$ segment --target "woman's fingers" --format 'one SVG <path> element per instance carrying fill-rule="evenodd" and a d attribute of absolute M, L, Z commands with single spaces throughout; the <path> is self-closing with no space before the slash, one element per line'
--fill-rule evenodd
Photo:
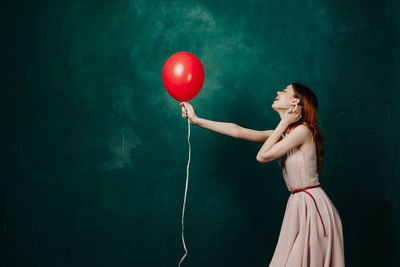
<path fill-rule="evenodd" d="M 290 107 L 289 113 L 292 113 L 296 111 L 301 111 L 301 109 L 302 107 L 296 104 L 291 104 L 295 106 L 291 108 Z"/>
<path fill-rule="evenodd" d="M 181 107 L 182 105 L 182 111 L 183 111 L 187 112 L 188 108 L 188 103 L 186 103 L 182 102 Z"/>
<path fill-rule="evenodd" d="M 183 118 L 187 118 L 188 117 L 187 112 L 187 108 L 186 110 L 185 104 L 184 102 L 180 102 L 179 106 L 180 105 L 182 106 L 181 110 L 182 112 L 182 116 Z"/>
<path fill-rule="evenodd" d="M 195 115 L 192 105 L 186 102 L 180 102 L 179 106 L 180 104 L 182 107 L 182 117 L 187 118 L 192 119 L 191 118 L 195 116 Z M 189 113 L 190 114 L 190 118 L 189 117 Z"/>
<path fill-rule="evenodd" d="M 297 105 L 296 103 L 292 110 L 292 112 L 296 112 L 294 111 L 301 109 L 301 106 Z"/>
<path fill-rule="evenodd" d="M 194 107 L 190 106 L 192 105 L 186 102 L 182 102 L 186 112 L 189 112 L 194 113 L 193 108 Z"/>

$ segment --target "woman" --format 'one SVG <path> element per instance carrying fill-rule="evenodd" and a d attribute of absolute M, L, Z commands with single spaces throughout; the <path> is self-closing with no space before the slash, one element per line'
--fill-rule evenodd
<path fill-rule="evenodd" d="M 295 266 L 330 267 L 340 267 L 345 266 L 343 236 L 341 219 L 338 212 L 328 196 L 320 185 L 318 177 L 322 169 L 322 156 L 324 155 L 323 136 L 317 125 L 317 118 L 318 103 L 315 94 L 307 87 L 298 83 L 292 83 L 281 92 L 277 92 L 277 96 L 271 107 L 279 114 L 281 120 L 275 130 L 260 131 L 244 128 L 234 123 L 218 122 L 197 117 L 191 105 L 186 102 L 181 102 L 182 108 L 182 116 L 189 119 L 190 123 L 222 134 L 263 144 L 256 157 L 257 161 L 264 163 L 277 159 L 282 171 L 285 182 L 290 192 L 277 244 L 269 267 Z"/>

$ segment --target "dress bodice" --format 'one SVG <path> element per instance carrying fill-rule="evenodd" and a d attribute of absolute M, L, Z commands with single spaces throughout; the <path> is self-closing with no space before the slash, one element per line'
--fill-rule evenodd
<path fill-rule="evenodd" d="M 287 153 L 277 160 L 282 170 L 282 173 L 289 192 L 295 189 L 302 188 L 316 185 L 320 185 L 317 170 L 317 158 L 315 141 L 313 139 L 312 145 L 309 151 L 305 152 L 300 151 L 297 147 L 293 148 Z"/>

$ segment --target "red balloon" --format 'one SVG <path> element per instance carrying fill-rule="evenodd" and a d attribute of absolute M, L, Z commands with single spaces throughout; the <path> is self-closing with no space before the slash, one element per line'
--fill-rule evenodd
<path fill-rule="evenodd" d="M 168 59 L 164 65 L 162 73 L 162 77 L 164 85 L 168 93 L 174 98 L 179 101 L 189 101 L 197 95 L 201 89 L 204 81 L 204 70 L 203 66 L 201 62 L 196 56 L 191 53 L 187 52 L 177 52 L 168 58 Z"/>

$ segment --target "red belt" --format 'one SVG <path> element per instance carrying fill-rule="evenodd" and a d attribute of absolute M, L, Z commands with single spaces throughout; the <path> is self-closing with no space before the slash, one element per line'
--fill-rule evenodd
<path fill-rule="evenodd" d="M 324 232 L 325 237 L 326 235 L 326 233 L 324 224 L 321 216 L 319 211 L 315 200 L 313 196 L 307 191 L 305 190 L 308 189 L 318 187 L 320 187 L 320 185 L 315 185 L 317 186 L 313 186 L 297 189 L 296 189 L 292 191 L 291 190 L 291 194 L 292 194 L 303 191 L 310 195 L 314 201 L 315 205 L 317 210 L 323 226 Z"/>

